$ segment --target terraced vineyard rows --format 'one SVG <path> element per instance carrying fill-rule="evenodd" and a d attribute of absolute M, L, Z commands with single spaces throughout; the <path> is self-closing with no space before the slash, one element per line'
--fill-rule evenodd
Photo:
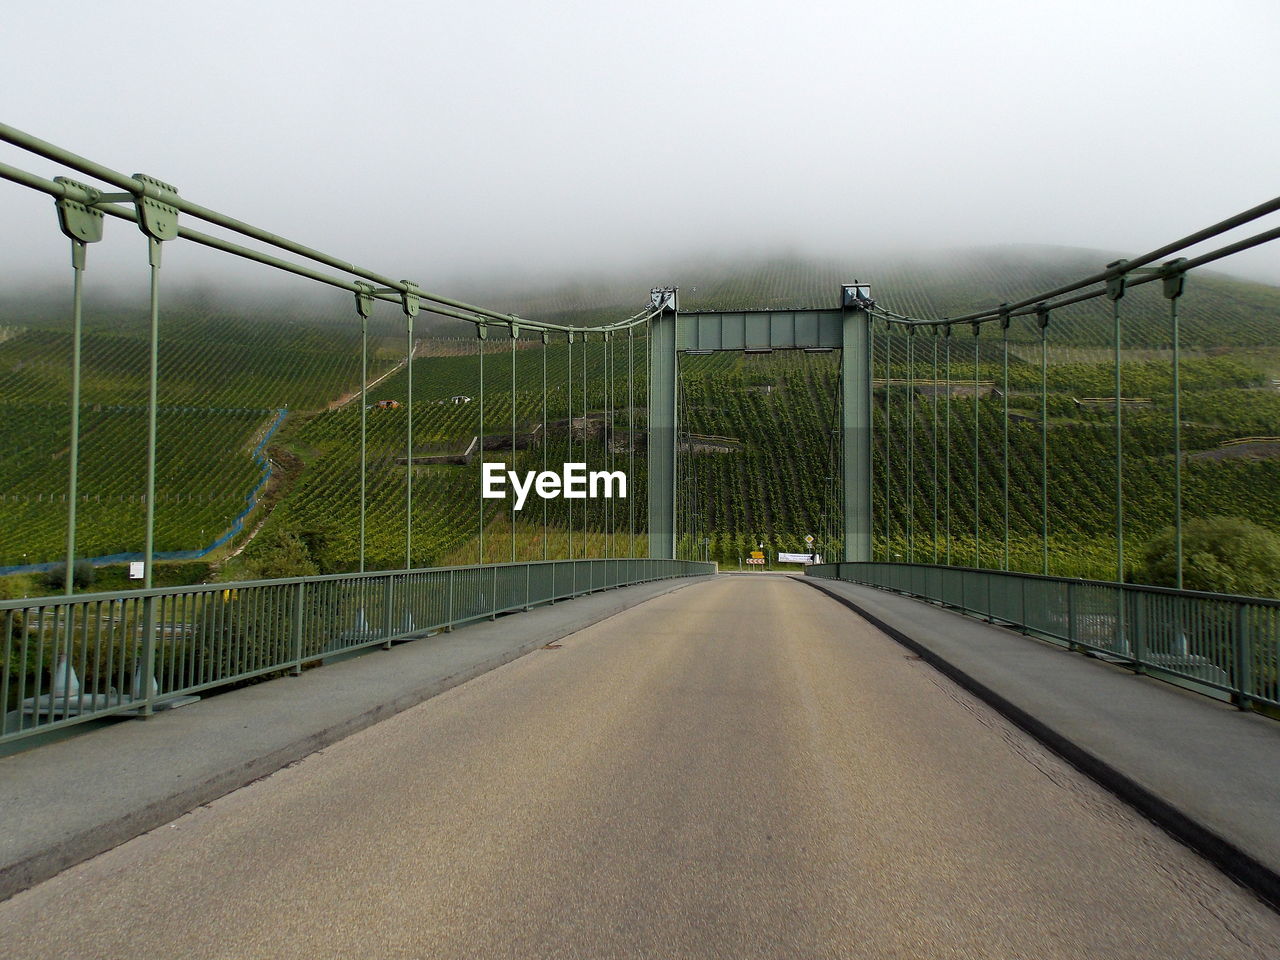
<path fill-rule="evenodd" d="M 512 416 L 510 340 L 496 337 L 485 346 L 484 434 L 488 451 L 484 458 L 518 471 L 542 469 L 543 459 L 554 468 L 565 462 L 586 462 L 589 469 L 628 469 L 632 500 L 643 510 L 643 416 L 637 414 L 636 465 L 634 476 L 628 468 L 626 340 L 615 338 L 609 352 L 612 361 L 613 461 L 606 456 L 603 423 L 605 404 L 605 349 L 598 336 L 586 343 L 587 425 L 583 426 L 583 343 L 575 342 L 571 352 L 564 342 L 546 346 L 548 442 L 530 447 L 523 438 L 540 429 L 543 416 L 543 350 L 540 345 L 515 351 L 515 430 L 519 440 L 513 459 L 510 441 Z M 290 437 L 311 461 L 296 490 L 271 519 L 272 526 L 324 531 L 323 567 L 348 570 L 358 559 L 360 405 L 354 403 L 314 418 Z M 388 399 L 402 404 L 398 409 L 371 408 L 367 413 L 366 566 L 372 569 L 404 564 L 407 469 L 403 462 L 407 439 L 407 372 L 399 371 L 369 394 L 370 405 Z M 477 346 L 471 355 L 420 357 L 414 361 L 414 456 L 462 455 L 480 432 L 480 359 Z M 434 564 L 470 545 L 478 551 L 481 507 L 479 458 L 469 463 L 414 466 L 413 563 Z M 591 531 L 629 529 L 631 517 L 627 503 L 612 504 L 607 512 L 599 502 L 548 500 L 547 520 L 560 531 L 567 548 L 570 525 L 578 532 L 576 547 L 581 550 L 583 524 Z M 493 534 L 510 547 L 509 501 L 487 501 L 484 521 L 502 529 Z M 530 539 L 526 516 L 517 537 L 517 556 L 541 545 L 542 500 L 535 500 L 526 510 L 537 512 L 538 534 Z M 644 338 L 636 338 L 633 387 L 635 405 L 644 408 Z M 570 433 L 570 399 L 576 424 Z"/>
<path fill-rule="evenodd" d="M 694 453 L 686 475 L 699 477 L 697 530 L 686 531 L 686 550 L 703 534 L 711 538 L 713 557 L 733 567 L 758 538 L 772 550 L 803 551 L 804 534 L 815 534 L 823 551 L 837 525 L 831 487 L 823 482 L 836 471 L 827 433 L 835 421 L 836 355 L 776 354 L 700 363 L 712 357 L 688 357 L 682 365 L 689 431 L 738 440 L 742 448 Z M 1003 560 L 1003 402 L 997 391 L 978 399 L 977 556 L 974 535 L 975 507 L 973 361 L 953 362 L 952 377 L 963 396 L 908 391 L 906 353 L 894 345 L 888 398 L 883 385 L 877 390 L 873 495 L 876 556 L 929 562 L 946 560 L 948 474 L 953 562 L 1000 566 Z M 1110 364 L 1050 367 L 1049 492 L 1051 572 L 1104 577 L 1114 574 L 1114 404 L 1079 405 L 1079 388 L 1115 387 Z M 1141 390 L 1149 402 L 1124 411 L 1124 479 L 1126 538 L 1131 557 L 1141 543 L 1171 522 L 1173 505 L 1172 428 L 1168 370 L 1147 360 L 1121 366 L 1125 395 Z M 1204 357 L 1183 361 L 1183 451 L 1215 450 L 1225 439 L 1273 434 L 1280 423 L 1280 395 L 1239 357 Z M 1190 456 L 1184 463 L 1184 510 L 1187 516 L 1232 515 L 1280 529 L 1280 463 L 1274 459 Z M 1039 396 L 1010 395 L 1010 500 L 1011 566 L 1040 570 L 1041 482 Z M 1039 387 L 1039 368 L 1011 361 L 1010 388 Z M 913 375 L 927 382 L 933 375 L 931 347 L 925 339 Z M 1000 384 L 1002 369 L 980 356 L 977 380 Z M 946 407 L 951 406 L 951 471 L 946 459 Z M 882 350 L 877 376 L 886 376 Z"/>
<path fill-rule="evenodd" d="M 256 440 L 284 407 L 299 410 L 322 406 L 359 379 L 358 335 L 327 322 L 293 317 L 254 319 L 232 315 L 197 313 L 163 317 L 160 359 L 156 523 L 156 551 L 196 550 L 216 540 L 244 507 L 262 472 L 251 456 Z M 6 522 L 0 526 L 0 567 L 48 562 L 63 558 L 67 505 L 71 339 L 63 319 L 26 315 L 4 318 L 8 333 L 0 344 L 0 496 Z M 136 314 L 87 316 L 83 345 L 77 552 L 90 557 L 140 551 L 144 540 L 148 352 L 145 319 Z M 378 339 L 372 368 L 380 372 L 395 363 L 390 342 Z"/>
<path fill-rule="evenodd" d="M 320 412 L 358 386 L 358 327 L 347 311 L 308 316 L 303 310 L 215 311 L 187 305 L 163 315 L 158 549 L 183 549 L 211 540 L 260 477 L 249 450 L 276 408 L 291 411 L 274 448 L 296 450 L 301 464 L 265 530 L 323 530 L 323 565 L 348 570 L 356 564 L 359 402 Z M 686 464 L 678 510 L 685 551 L 707 535 L 712 556 L 731 566 L 759 538 L 773 549 L 794 550 L 812 532 L 830 553 L 840 520 L 834 494 L 835 355 L 691 356 L 681 363 Z M 957 315 L 1091 272 L 1114 257 L 1076 251 L 1004 250 L 876 262 L 776 260 L 734 265 L 692 264 L 658 274 L 679 284 L 684 310 L 832 305 L 840 282 L 861 276 L 884 306 L 905 313 Z M 65 517 L 69 337 L 63 305 L 43 316 L 0 302 L 0 409 L 5 414 L 0 457 L 0 565 L 61 558 Z M 1107 575 L 1111 544 L 1112 427 L 1109 304 L 1095 302 L 1055 312 L 1050 328 L 1051 537 L 1055 571 Z M 1197 273 L 1181 303 L 1185 447 L 1206 452 L 1235 437 L 1280 435 L 1280 399 L 1270 379 L 1280 375 L 1280 289 Z M 80 541 L 84 553 L 139 549 L 142 536 L 141 488 L 146 356 L 145 315 L 139 310 L 99 307 L 86 314 Z M 478 432 L 478 367 L 472 337 L 422 351 L 414 364 L 415 436 L 405 444 L 406 410 L 369 410 L 368 566 L 403 564 L 406 444 L 419 456 L 460 453 Z M 1135 543 L 1168 521 L 1170 496 L 1169 306 L 1150 283 L 1121 300 L 1127 351 L 1122 395 L 1151 401 L 1125 407 L 1127 523 Z M 510 459 L 519 470 L 573 460 L 604 466 L 602 344 L 597 338 L 587 348 L 587 424 L 582 418 L 582 343 L 573 345 L 572 387 L 565 384 L 566 345 L 548 347 L 547 445 L 498 450 L 511 428 L 510 345 L 495 330 L 485 360 L 487 458 Z M 909 526 L 919 560 L 942 552 L 933 542 L 932 396 L 915 398 L 915 504 L 906 488 L 907 390 L 896 382 L 876 406 L 877 556 L 906 553 Z M 1021 319 L 1010 329 L 1010 519 L 1014 566 L 1039 566 L 1039 331 Z M 476 555 L 480 518 L 478 464 L 414 467 L 414 562 L 428 563 Z M 1189 458 L 1186 473 L 1187 511 L 1240 514 L 1274 526 L 1280 492 L 1277 462 L 1237 455 Z M 548 319 L 591 321 L 632 313 L 649 285 L 605 279 L 555 291 L 468 298 Z M 979 398 L 979 539 L 983 563 L 1000 564 L 996 540 L 1003 527 L 999 450 L 1002 399 L 994 392 Z M 952 396 L 951 518 L 954 560 L 968 560 L 973 550 L 972 396 Z M 581 552 L 585 536 L 626 529 L 631 513 L 556 500 L 546 506 L 555 542 Z M 516 430 L 524 435 L 542 419 L 541 344 L 516 351 Z M 372 324 L 371 377 L 385 373 L 404 357 L 403 334 L 394 308 L 380 309 Z M 506 503 L 486 503 L 486 558 L 510 555 L 511 526 Z M 978 380 L 999 385 L 1003 352 L 998 327 L 987 325 L 978 339 Z M 541 502 L 537 516 L 516 517 L 516 555 L 541 555 Z M 950 339 L 954 380 L 972 379 L 973 336 L 963 329 Z M 905 337 L 895 337 L 889 365 L 877 335 L 877 377 L 907 374 Z M 932 380 L 934 339 L 917 336 L 914 377 Z M 644 515 L 644 433 L 637 436 L 632 501 Z M 407 399 L 402 369 L 374 389 L 369 400 Z M 614 406 L 624 402 L 625 341 L 616 341 Z M 612 451 L 616 466 L 625 459 L 631 440 L 617 416 Z M 635 397 L 644 406 L 644 346 L 637 341 Z M 885 538 L 885 449 L 893 450 Z M 469 330 L 445 324 L 433 330 L 447 338 Z"/>

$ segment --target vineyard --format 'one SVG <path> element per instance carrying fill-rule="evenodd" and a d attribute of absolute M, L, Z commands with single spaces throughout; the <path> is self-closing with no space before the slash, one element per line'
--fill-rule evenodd
<path fill-rule="evenodd" d="M 474 438 L 484 436 L 485 459 L 521 471 L 574 462 L 586 462 L 589 469 L 624 469 L 632 483 L 627 502 L 533 500 L 516 520 L 516 559 L 541 557 L 543 504 L 568 553 L 571 529 L 578 532 L 572 553 L 582 556 L 584 533 L 629 532 L 633 510 L 643 512 L 643 423 L 637 419 L 633 445 L 627 414 L 627 339 L 614 338 L 607 352 L 601 338 L 514 350 L 506 334 L 483 344 L 485 393 L 480 395 L 481 340 L 470 340 L 470 354 L 416 358 L 414 362 L 413 456 L 463 455 Z M 288 438 L 310 463 L 296 489 L 274 514 L 270 524 L 324 532 L 323 569 L 349 569 L 358 559 L 360 410 L 357 403 L 313 417 Z M 367 411 L 366 566 L 373 569 L 403 565 L 405 554 L 405 508 L 409 471 L 404 461 L 407 445 L 408 371 L 401 370 L 370 392 L 370 401 L 396 400 L 398 409 Z M 432 565 L 450 557 L 480 558 L 480 457 L 466 464 L 413 466 L 413 564 Z M 485 542 L 485 559 L 511 560 L 511 512 L 508 501 L 487 501 L 484 524 L 495 528 Z M 636 405 L 643 407 L 646 340 L 634 340 L 632 390 Z M 535 536 L 530 519 L 536 509 L 538 529 Z M 606 404 L 606 369 L 612 389 Z M 512 394 L 512 357 L 516 391 Z M 544 414 L 548 426 L 543 443 Z"/>
<path fill-rule="evenodd" d="M 816 536 L 820 552 L 838 553 L 840 524 L 835 493 L 840 438 L 831 436 L 837 408 L 837 356 L 776 353 L 772 355 L 691 357 L 683 362 L 683 391 L 688 430 L 738 439 L 742 449 L 686 453 L 684 479 L 696 500 L 686 506 L 686 550 L 701 536 L 709 537 L 712 558 L 734 567 L 761 540 L 770 551 L 803 552 L 805 534 Z M 999 567 L 1003 560 L 1003 399 L 996 393 L 977 399 L 976 459 L 973 394 L 922 393 L 900 382 L 877 390 L 874 418 L 873 493 L 877 558 L 944 562 L 949 528 L 953 563 L 975 562 L 975 482 L 977 541 L 981 563 Z M 1280 424 L 1280 395 L 1239 363 L 1210 358 L 1183 362 L 1183 430 L 1185 515 L 1231 514 L 1280 530 L 1280 459 L 1196 457 L 1194 453 Z M 1114 405 L 1078 409 L 1068 389 L 1050 388 L 1048 430 L 1050 567 L 1053 574 L 1108 577 L 1114 570 Z M 1173 506 L 1172 423 L 1168 394 L 1156 391 L 1160 375 L 1146 362 L 1122 366 L 1122 382 L 1143 383 L 1151 405 L 1124 412 L 1124 481 L 1126 536 L 1131 550 L 1171 522 Z M 1037 572 L 1041 569 L 1041 434 L 1038 399 L 1010 393 L 1010 566 Z M 1000 379 L 1001 368 L 981 363 L 978 380 Z M 1110 367 L 1078 371 L 1086 382 L 1111 373 Z M 906 379 L 906 365 L 893 364 L 892 377 Z M 923 380 L 933 372 L 931 366 L 915 370 Z M 962 375 L 971 385 L 972 365 Z"/>
<path fill-rule="evenodd" d="M 323 319 L 269 315 L 260 318 L 194 311 L 163 319 L 157 439 L 156 551 L 198 551 L 226 532 L 262 476 L 262 466 L 254 461 L 253 449 L 283 409 L 305 410 L 321 406 L 359 381 L 359 335 Z M 0 526 L 0 567 L 44 563 L 64 557 L 67 515 L 71 338 L 64 316 L 9 308 L 2 317 L 6 335 L 0 342 L 0 499 L 6 522 Z M 92 557 L 140 551 L 144 538 L 148 345 L 145 313 L 109 310 L 88 315 L 82 342 L 82 393 L 77 518 L 78 553 Z M 377 373 L 395 364 L 390 338 L 379 337 L 370 367 Z"/>
<path fill-rule="evenodd" d="M 515 344 L 498 328 L 484 344 L 483 428 L 480 390 L 481 344 L 467 325 L 423 322 L 413 365 L 413 436 L 409 437 L 403 322 L 390 306 L 370 322 L 370 379 L 367 415 L 366 566 L 373 570 L 405 563 L 405 507 L 412 476 L 412 564 L 541 557 L 545 509 L 548 554 L 627 553 L 630 533 L 644 529 L 646 340 L 634 339 L 635 435 L 627 420 L 627 339 Z M 199 550 L 223 534 L 263 475 L 252 451 L 281 409 L 289 412 L 267 449 L 275 462 L 289 464 L 249 527 L 265 519 L 262 535 L 303 530 L 322 571 L 350 570 L 359 562 L 359 326 L 340 304 L 329 310 L 205 308 L 191 300 L 162 319 L 156 550 Z M 1004 333 L 996 324 L 943 336 L 875 333 L 875 551 L 878 558 L 946 559 L 948 528 L 953 562 L 1003 563 L 1003 466 L 1006 334 L 1008 360 L 1010 565 L 1040 570 L 1040 330 L 1021 318 Z M 828 555 L 839 552 L 837 353 L 684 356 L 680 376 L 681 473 L 677 510 L 681 552 L 693 557 L 707 538 L 711 557 L 732 568 L 760 540 L 771 550 L 800 551 L 808 533 Z M 1280 461 L 1264 456 L 1197 456 L 1231 439 L 1280 435 L 1280 289 L 1198 272 L 1181 303 L 1185 512 L 1242 516 L 1275 528 L 1280 511 Z M 1114 396 L 1110 303 L 1090 302 L 1055 313 L 1046 334 L 1051 572 L 1109 577 L 1113 572 Z M 64 550 L 69 439 L 69 335 L 64 314 L 0 301 L 0 506 L 0 567 L 56 561 Z M 139 550 L 143 541 L 147 349 L 145 312 L 117 306 L 85 313 L 77 550 L 88 557 Z M 1170 521 L 1173 474 L 1169 304 L 1150 283 L 1122 299 L 1126 533 L 1134 549 Z M 901 313 L 955 315 L 1060 283 L 1106 263 L 1106 254 L 1005 250 L 856 264 L 882 305 Z M 850 264 L 772 259 L 752 264 L 688 266 L 676 271 L 682 309 L 829 306 Z M 471 444 L 520 471 L 572 461 L 627 471 L 632 486 L 626 502 L 535 500 L 513 519 L 509 501 L 479 501 L 479 455 L 462 462 Z M 477 299 L 551 321 L 592 322 L 632 313 L 645 295 L 633 280 L 599 279 L 569 287 Z"/>

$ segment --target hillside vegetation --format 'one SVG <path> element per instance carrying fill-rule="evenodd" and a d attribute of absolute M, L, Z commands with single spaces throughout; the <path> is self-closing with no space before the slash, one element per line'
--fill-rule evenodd
<path fill-rule="evenodd" d="M 359 402 L 349 401 L 359 379 L 359 326 L 337 297 L 333 308 L 312 313 L 271 305 L 232 310 L 188 302 L 162 314 L 157 550 L 198 549 L 220 535 L 263 473 L 250 452 L 279 409 L 290 412 L 268 449 L 276 465 L 270 496 L 264 533 L 301 532 L 318 570 L 354 569 L 358 545 Z M 797 550 L 811 533 L 827 553 L 838 552 L 837 455 L 837 354 L 780 353 L 682 358 L 684 453 L 679 512 L 683 550 L 692 556 L 705 536 L 712 557 L 731 567 L 759 539 L 774 549 Z M 906 336 L 876 333 L 875 377 L 895 381 L 876 393 L 876 556 L 944 560 L 948 515 L 954 563 L 1003 563 L 1003 397 L 989 390 L 977 400 L 977 546 L 974 541 L 974 399 L 962 382 L 1003 385 L 1001 330 L 990 324 L 979 338 L 916 336 L 908 359 Z M 1181 301 L 1186 513 L 1231 515 L 1280 529 L 1280 460 L 1222 446 L 1226 440 L 1280 435 L 1280 288 L 1198 273 Z M 497 330 L 485 352 L 485 457 L 529 470 L 571 459 L 634 470 L 630 501 L 547 504 L 548 553 L 584 551 L 623 554 L 633 525 L 643 530 L 645 340 L 635 340 L 636 435 L 626 429 L 626 340 L 613 341 L 613 444 L 605 447 L 604 343 L 589 341 L 584 423 L 581 342 L 574 344 L 571 383 L 567 344 L 547 347 L 546 444 L 541 443 L 543 351 L 539 343 L 516 349 L 513 398 L 510 342 Z M 955 315 L 1021 297 L 1095 270 L 1113 257 L 1064 250 L 998 250 L 854 264 L 795 259 L 683 267 L 655 279 L 680 283 L 682 309 L 834 306 L 839 282 L 858 276 L 890 310 L 917 315 Z M 58 305 L 0 305 L 0 406 L 5 412 L 0 488 L 6 522 L 0 530 L 0 567 L 60 559 L 65 537 L 70 337 Z M 1113 574 L 1114 405 L 1084 402 L 1114 395 L 1109 302 L 1093 302 L 1056 313 L 1048 334 L 1051 572 L 1105 577 Z M 78 540 L 89 557 L 140 549 L 142 541 L 147 342 L 144 310 L 86 310 Z M 478 341 L 470 337 L 419 349 L 414 364 L 414 432 L 406 438 L 407 409 L 368 409 L 367 567 L 404 564 L 408 446 L 416 457 L 460 455 L 479 435 Z M 1150 283 L 1121 300 L 1124 341 L 1122 395 L 1148 401 L 1124 410 L 1126 532 L 1135 548 L 1170 522 L 1173 480 L 1168 303 Z M 1031 323 L 1017 320 L 1009 332 L 1010 564 L 1040 569 L 1040 339 Z M 462 562 L 480 557 L 479 465 L 421 464 L 413 467 L 413 564 Z M 542 292 L 474 299 L 553 321 L 588 322 L 632 314 L 647 297 L 648 279 L 625 284 L 608 278 Z M 506 501 L 485 502 L 485 560 L 541 557 L 543 501 L 534 499 L 514 524 Z M 370 392 L 369 400 L 407 400 L 404 335 L 394 307 L 387 306 L 372 325 L 370 378 L 394 371 Z M 947 353 L 956 390 L 909 393 L 902 379 L 944 380 Z M 423 322 L 423 338 L 460 337 L 469 327 Z M 223 573 L 252 572 L 256 544 Z M 944 440 L 949 406 L 952 456 L 948 473 Z"/>

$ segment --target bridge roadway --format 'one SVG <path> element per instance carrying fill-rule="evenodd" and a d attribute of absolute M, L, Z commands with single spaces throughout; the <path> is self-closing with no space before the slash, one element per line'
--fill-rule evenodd
<path fill-rule="evenodd" d="M 592 957 L 904 957 L 1259 957 L 1280 955 L 1280 916 L 831 598 L 788 578 L 722 577 L 659 596 L 459 686 L 0 903 L 0 952 L 6 957 Z"/>

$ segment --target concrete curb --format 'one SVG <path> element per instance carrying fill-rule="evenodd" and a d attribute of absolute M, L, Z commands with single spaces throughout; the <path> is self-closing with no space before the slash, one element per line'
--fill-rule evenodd
<path fill-rule="evenodd" d="M 831 590 L 818 580 L 806 577 L 796 577 L 854 612 L 943 674 L 986 703 L 1079 770 L 1215 865 L 1234 880 L 1252 891 L 1274 908 L 1280 910 L 1280 874 L 1181 809 L 1176 802 L 1142 785 L 1097 755 L 1035 717 L 968 673 L 870 612 L 854 601 Z"/>
<path fill-rule="evenodd" d="M 622 598 L 603 608 L 543 630 L 525 641 L 446 676 L 434 678 L 422 686 L 344 720 L 310 732 L 270 752 L 171 791 L 140 808 L 110 818 L 0 866 L 0 902 L 67 869 L 174 820 L 191 811 L 296 762 L 336 742 L 540 648 L 640 604 L 702 581 L 703 577 L 673 579 L 665 589 L 629 600 Z M 459 631 L 490 621 L 479 621 Z M 342 669 L 340 664 L 325 669 Z M 287 678 L 268 682 L 287 682 Z"/>

